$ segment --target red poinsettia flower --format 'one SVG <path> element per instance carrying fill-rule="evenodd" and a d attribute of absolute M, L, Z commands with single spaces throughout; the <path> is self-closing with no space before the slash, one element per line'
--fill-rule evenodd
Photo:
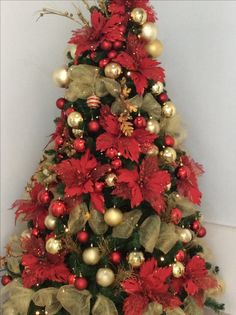
<path fill-rule="evenodd" d="M 192 159 L 191 160 L 188 156 L 184 156 L 181 158 L 183 166 L 188 170 L 186 178 L 178 180 L 177 187 L 179 194 L 184 196 L 190 199 L 193 203 L 198 204 L 200 204 L 201 200 L 202 193 L 200 191 L 198 187 L 198 184 L 197 177 L 203 174 L 204 173 L 203 168 L 202 166 L 197 163 Z"/>
<path fill-rule="evenodd" d="M 131 136 L 126 136 L 121 132 L 120 128 L 120 124 L 117 117 L 112 114 L 110 110 L 109 106 L 102 106 L 100 113 L 100 124 L 106 132 L 102 134 L 97 138 L 96 143 L 96 147 L 98 151 L 104 151 L 110 148 L 114 148 L 118 150 L 124 158 L 134 161 L 138 162 L 139 156 L 143 146 L 148 144 L 152 144 L 154 140 L 155 140 L 157 136 L 143 129 L 136 129 Z"/>
<path fill-rule="evenodd" d="M 118 196 L 124 199 L 130 199 L 132 208 L 139 205 L 143 201 L 145 200 L 150 203 L 154 210 L 159 214 L 164 210 L 165 204 L 164 198 L 162 194 L 166 189 L 167 185 L 171 182 L 170 174 L 166 171 L 160 170 L 158 166 L 157 157 L 151 156 L 144 159 L 141 164 L 139 170 L 136 167 L 134 170 L 122 169 L 118 172 L 117 186 L 113 192 L 113 194 Z"/>
<path fill-rule="evenodd" d="M 81 29 L 77 30 L 73 32 L 73 36 L 68 43 L 77 45 L 76 58 L 86 51 L 95 51 L 101 43 L 105 40 L 112 42 L 117 41 L 124 41 L 123 34 L 119 31 L 119 26 L 124 19 L 119 15 L 113 15 L 107 19 L 102 13 L 94 9 L 91 14 L 91 26 L 86 26 Z"/>
<path fill-rule="evenodd" d="M 22 258 L 22 264 L 24 268 L 22 275 L 23 285 L 28 288 L 30 288 L 35 285 L 44 283 L 47 280 L 55 282 L 63 283 L 67 282 L 68 277 L 70 272 L 64 262 L 65 254 L 61 253 L 62 254 L 52 255 L 46 252 L 45 247 L 45 243 L 41 238 L 37 238 L 32 236 L 31 238 L 24 238 L 22 246 L 25 253 Z"/>
<path fill-rule="evenodd" d="M 139 274 L 135 277 L 123 281 L 121 285 L 125 292 L 129 294 L 124 303 L 124 307 L 123 307 L 125 315 L 141 315 L 144 313 L 145 309 L 150 302 L 156 302 L 160 304 L 165 308 L 172 308 L 177 307 L 182 304 L 178 297 L 171 293 L 170 286 L 168 282 L 169 279 L 172 274 L 172 267 L 166 267 L 162 268 L 158 267 L 157 261 L 153 258 L 144 263 L 141 267 Z"/>
<path fill-rule="evenodd" d="M 103 213 L 104 211 L 104 197 L 102 192 L 95 192 L 94 184 L 98 181 L 100 177 L 104 176 L 106 172 L 110 169 L 110 165 L 100 165 L 97 161 L 94 156 L 90 154 L 88 149 L 83 156 L 79 159 L 72 158 L 64 161 L 55 166 L 55 170 L 57 174 L 62 181 L 65 185 L 65 192 L 66 198 L 76 197 L 80 197 L 84 194 L 90 194 L 91 201 L 95 209 Z"/>
<path fill-rule="evenodd" d="M 130 71 L 130 75 L 135 85 L 138 94 L 141 95 L 143 94 L 148 85 L 148 80 L 161 81 L 163 82 L 165 77 L 164 70 L 158 66 L 160 63 L 153 59 L 148 57 L 148 55 L 145 49 L 146 41 L 138 38 L 138 37 L 130 33 L 128 37 L 126 51 L 123 51 L 113 60 L 123 66 L 126 69 Z"/>
<path fill-rule="evenodd" d="M 110 0 L 108 8 L 110 13 L 115 14 L 119 14 L 123 16 L 127 13 L 131 11 L 135 8 L 140 8 L 144 9 L 147 13 L 148 19 L 147 17 L 147 21 L 152 22 L 153 22 L 156 20 L 155 13 L 150 4 L 149 5 L 149 0 Z"/>

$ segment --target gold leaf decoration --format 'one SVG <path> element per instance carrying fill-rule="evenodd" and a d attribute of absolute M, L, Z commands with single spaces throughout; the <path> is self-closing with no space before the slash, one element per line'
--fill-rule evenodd
<path fill-rule="evenodd" d="M 123 113 L 119 116 L 118 120 L 120 123 L 120 128 L 124 135 L 127 136 L 131 136 L 134 130 L 133 123 L 130 121 L 129 120 L 133 118 L 128 114 L 130 113 Z"/>
<path fill-rule="evenodd" d="M 108 298 L 100 294 L 97 297 L 96 303 L 95 304 L 92 309 L 92 315 L 118 315 L 118 312 L 116 308 L 114 303 Z"/>
<path fill-rule="evenodd" d="M 144 247 L 146 252 L 152 253 L 158 240 L 159 235 L 160 231 L 161 223 L 160 217 L 156 215 L 152 215 L 145 220 L 140 227 L 139 233 L 140 235 L 140 244 Z"/>

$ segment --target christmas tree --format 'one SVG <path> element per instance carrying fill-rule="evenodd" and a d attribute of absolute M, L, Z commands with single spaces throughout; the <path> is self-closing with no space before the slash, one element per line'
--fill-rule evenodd
<path fill-rule="evenodd" d="M 217 302 L 216 296 L 221 293 L 223 285 L 218 275 L 219 268 L 209 262 L 206 248 L 202 240 L 206 233 L 201 214 L 201 193 L 198 186 L 198 177 L 203 174 L 203 167 L 192 159 L 182 148 L 185 132 L 175 106 L 168 95 L 165 82 L 165 72 L 157 60 L 163 49 L 162 43 L 157 39 L 156 16 L 148 0 L 99 0 L 92 6 L 82 0 L 90 15 L 90 22 L 85 18 L 80 9 L 76 7 L 76 14 L 47 9 L 43 9 L 40 15 L 55 14 L 66 17 L 80 24 L 82 28 L 74 30 L 67 49 L 68 64 L 56 70 L 53 75 L 55 83 L 64 89 L 63 96 L 55 102 L 61 114 L 55 120 L 56 128 L 37 168 L 26 188 L 27 198 L 15 201 L 16 218 L 27 222 L 28 228 L 18 236 L 12 237 L 7 246 L 7 255 L 1 260 L 7 272 L 2 278 L 3 288 L 1 292 L 2 311 L 4 315 L 32 315 L 37 314 L 64 315 L 203 315 L 204 305 L 218 312 L 224 309 L 224 305 Z"/>

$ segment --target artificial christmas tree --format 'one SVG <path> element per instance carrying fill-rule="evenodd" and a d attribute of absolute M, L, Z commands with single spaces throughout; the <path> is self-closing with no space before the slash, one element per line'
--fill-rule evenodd
<path fill-rule="evenodd" d="M 28 199 L 16 201 L 13 205 L 17 216 L 28 222 L 28 228 L 18 237 L 13 237 L 7 247 L 7 254 L 3 261 L 7 271 L 2 280 L 2 311 L 4 315 L 62 314 L 81 315 L 196 315 L 203 314 L 204 305 L 218 312 L 224 307 L 215 300 L 215 296 L 221 292 L 222 283 L 217 274 L 219 269 L 209 262 L 202 238 L 207 233 L 202 223 L 200 203 L 201 195 L 196 178 L 204 172 L 202 166 L 195 162 L 181 147 L 185 134 L 174 104 L 170 99 L 166 90 L 164 70 L 154 58 L 158 58 L 163 49 L 161 42 L 157 39 L 156 16 L 147 0 L 99 0 L 97 5 L 91 7 L 83 0 L 91 15 L 91 23 L 87 21 L 78 8 L 76 16 L 70 13 L 44 9 L 40 15 L 55 14 L 64 16 L 84 25 L 81 29 L 74 31 L 67 54 L 69 64 L 56 70 L 53 75 L 54 81 L 66 91 L 56 102 L 61 115 L 55 121 L 56 127 L 37 170 L 26 188 Z"/>

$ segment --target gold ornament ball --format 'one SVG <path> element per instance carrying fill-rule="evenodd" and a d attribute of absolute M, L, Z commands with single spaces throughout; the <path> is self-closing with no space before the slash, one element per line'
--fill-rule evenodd
<path fill-rule="evenodd" d="M 56 226 L 57 218 L 51 215 L 47 215 L 44 221 L 44 223 L 47 228 L 47 229 L 52 230 L 54 230 Z"/>
<path fill-rule="evenodd" d="M 79 112 L 73 111 L 75 112 L 71 112 L 68 116 L 67 121 L 68 125 L 72 128 L 76 128 L 80 125 L 79 124 L 83 122 L 83 118 L 81 114 Z"/>
<path fill-rule="evenodd" d="M 163 45 L 160 40 L 155 39 L 155 40 L 152 41 L 147 44 L 145 48 L 149 55 L 153 57 L 153 58 L 157 58 L 158 57 L 162 54 L 163 50 Z"/>
<path fill-rule="evenodd" d="M 157 32 L 157 28 L 155 24 L 150 22 L 147 22 L 143 25 L 142 30 L 141 36 L 145 39 L 149 41 L 154 41 L 156 39 L 158 31 Z"/>
<path fill-rule="evenodd" d="M 107 185 L 107 186 L 112 187 L 114 187 L 116 183 L 117 178 L 116 174 L 112 173 L 111 173 L 107 175 L 105 179 L 105 181 Z"/>
<path fill-rule="evenodd" d="M 96 274 L 96 280 L 97 284 L 103 287 L 108 287 L 113 283 L 115 279 L 115 275 L 113 271 L 109 268 L 99 268 Z"/>
<path fill-rule="evenodd" d="M 163 104 L 165 105 L 162 108 L 162 114 L 167 118 L 172 118 L 176 113 L 176 108 L 174 104 L 172 103 L 174 102 L 169 101 Z"/>
<path fill-rule="evenodd" d="M 191 242 L 191 241 L 193 237 L 191 231 L 188 229 L 182 229 L 179 234 L 180 241 L 184 243 L 184 244 L 188 244 L 187 243 Z"/>
<path fill-rule="evenodd" d="M 123 220 L 123 214 L 121 210 L 117 208 L 112 207 L 112 208 L 107 209 L 104 215 L 104 220 L 108 225 L 113 227 L 119 225 Z"/>
<path fill-rule="evenodd" d="M 69 78 L 68 71 L 67 67 L 63 66 L 57 69 L 53 72 L 53 80 L 54 82 L 58 87 L 65 88 L 68 86 L 70 80 Z"/>
<path fill-rule="evenodd" d="M 144 9 L 140 8 L 134 8 L 131 13 L 131 17 L 133 21 L 141 25 L 143 25 L 147 20 L 147 13 Z"/>
<path fill-rule="evenodd" d="M 51 254 L 53 255 L 58 254 L 58 252 L 62 249 L 62 245 L 60 240 L 56 240 L 55 238 L 49 238 L 46 242 L 46 251 Z"/>
<path fill-rule="evenodd" d="M 174 149 L 170 147 L 166 147 L 161 153 L 161 157 L 166 161 L 164 162 L 171 163 L 175 162 L 176 158 L 177 158 L 177 154 L 175 150 Z"/>
<path fill-rule="evenodd" d="M 175 278 L 179 278 L 183 276 L 185 271 L 185 267 L 181 262 L 177 262 L 173 264 L 172 267 L 172 273 Z"/>
<path fill-rule="evenodd" d="M 96 265 L 99 261 L 101 257 L 101 255 L 98 247 L 91 247 L 84 250 L 82 256 L 84 263 L 86 263 L 88 265 Z"/>
<path fill-rule="evenodd" d="M 147 155 L 150 156 L 157 156 L 159 153 L 159 148 L 157 146 L 153 145 L 152 145 L 150 149 L 148 150 Z"/>
<path fill-rule="evenodd" d="M 78 129 L 74 128 L 72 129 L 72 133 L 73 133 L 75 137 L 83 137 L 84 131 L 82 129 Z"/>
<path fill-rule="evenodd" d="M 135 251 L 130 253 L 129 252 L 128 258 L 128 262 L 132 267 L 137 268 L 141 266 L 144 262 L 145 261 L 144 254 L 141 252 Z"/>
<path fill-rule="evenodd" d="M 164 85 L 161 81 L 157 81 L 152 87 L 151 89 L 153 94 L 157 95 L 161 94 L 164 90 Z"/>
<path fill-rule="evenodd" d="M 150 118 L 147 122 L 146 130 L 150 132 L 151 133 L 153 133 L 158 134 L 160 131 L 160 126 L 158 121 L 151 119 Z"/>
<path fill-rule="evenodd" d="M 105 76 L 109 78 L 114 79 L 118 78 L 121 74 L 122 73 L 122 69 L 120 65 L 117 63 L 112 62 L 108 64 L 107 64 L 104 70 L 105 74 Z"/>

